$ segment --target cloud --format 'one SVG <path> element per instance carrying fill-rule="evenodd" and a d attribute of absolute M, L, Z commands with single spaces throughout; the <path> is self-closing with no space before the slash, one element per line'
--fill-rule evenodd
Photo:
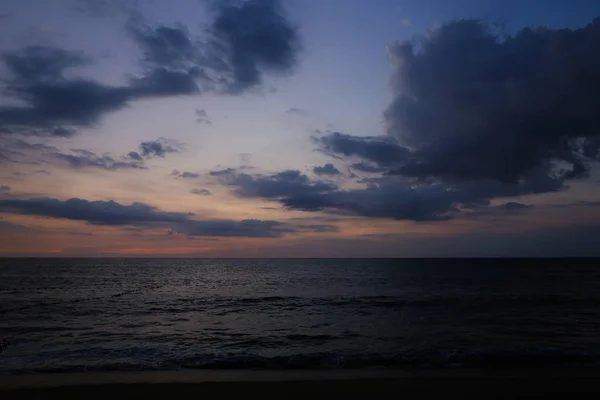
<path fill-rule="evenodd" d="M 328 233 L 337 232 L 339 231 L 339 227 L 335 226 L 336 225 L 325 224 L 310 224 L 308 225 L 295 225 L 294 228 L 301 231 L 307 231 L 317 233 Z"/>
<path fill-rule="evenodd" d="M 371 136 L 367 137 L 354 136 L 337 132 L 334 132 L 320 137 L 312 137 L 313 140 L 324 152 L 349 157 L 355 156 L 366 160 L 371 161 L 383 166 L 391 166 L 400 164 L 409 156 L 409 150 L 398 145 L 394 139 L 382 136 L 375 137 Z"/>
<path fill-rule="evenodd" d="M 42 216 L 46 217 L 85 221 L 91 224 L 100 225 L 142 225 L 165 222 L 180 222 L 188 220 L 190 213 L 161 212 L 150 206 L 142 203 L 134 203 L 128 206 L 120 204 L 114 201 L 89 201 L 84 199 L 74 198 L 64 201 L 51 198 L 35 198 L 31 199 L 20 199 L 0 200 L 0 211 L 19 214 Z"/>
<path fill-rule="evenodd" d="M 490 199 L 497 197 L 512 197 L 532 193 L 536 190 L 550 190 L 561 183 L 547 183 L 548 187 L 540 187 L 526 181 L 519 185 L 510 185 L 494 181 L 467 182 L 450 186 L 440 182 L 436 183 L 426 182 L 419 184 L 394 176 L 388 176 L 365 179 L 366 187 L 347 190 L 342 190 L 332 184 L 319 181 L 312 181 L 298 171 L 282 171 L 269 176 L 240 174 L 227 175 L 221 183 L 237 187 L 233 193 L 241 197 L 259 197 L 280 202 L 287 209 L 299 210 L 308 212 L 321 211 L 336 214 L 359 216 L 371 218 L 387 218 L 399 220 L 426 221 L 445 221 L 457 216 L 461 208 L 470 209 L 492 210 Z M 509 202 L 498 208 L 505 211 L 513 211 L 524 208 L 516 202 Z"/>
<path fill-rule="evenodd" d="M 0 211 L 18 214 L 83 221 L 93 225 L 118 226 L 130 226 L 152 228 L 165 228 L 191 236 L 257 237 L 279 237 L 286 233 L 294 232 L 293 228 L 276 221 L 246 220 L 239 221 L 227 220 L 192 220 L 193 213 L 173 212 L 165 212 L 143 203 L 133 203 L 129 205 L 123 205 L 114 201 L 92 201 L 76 198 L 64 200 L 49 198 L 33 198 L 31 199 L 0 199 Z"/>
<path fill-rule="evenodd" d="M 55 151 L 59 150 L 56 147 L 47 145 L 42 143 L 32 143 L 19 139 L 12 139 L 4 143 L 5 146 L 15 149 L 26 150 L 36 150 Z"/>
<path fill-rule="evenodd" d="M 0 135 L 0 163 L 34 164 L 38 163 L 32 159 L 35 157 L 42 151 L 58 151 L 56 147 L 43 144 L 44 143 L 30 143 L 30 142 L 12 137 Z"/>
<path fill-rule="evenodd" d="M 10 192 L 11 188 L 11 187 L 6 185 L 2 185 L 1 187 L 0 185 L 0 194 L 8 194 Z"/>
<path fill-rule="evenodd" d="M 307 211 L 325 211 L 338 214 L 353 215 L 375 218 L 388 218 L 421 221 L 437 221 L 451 218 L 450 212 L 456 211 L 455 203 L 471 201 L 472 195 L 466 191 L 452 191 L 441 185 L 425 185 L 414 187 L 393 177 L 388 177 L 379 184 L 371 184 L 365 189 L 341 190 L 334 184 L 318 181 L 312 181 L 298 170 L 287 170 L 267 176 L 230 173 L 223 176 L 222 184 L 236 187 L 233 193 L 240 197 L 257 197 L 278 201 L 288 209 Z"/>
<path fill-rule="evenodd" d="M 147 98 L 198 94 L 206 90 L 232 94 L 237 94 L 262 83 L 263 75 L 268 72 L 287 73 L 296 65 L 296 55 L 299 48 L 299 38 L 296 30 L 284 16 L 279 2 L 274 0 L 249 0 L 242 2 L 218 2 L 214 9 L 209 29 L 202 40 L 193 40 L 185 26 L 149 26 L 139 17 L 133 18 L 128 27 L 131 36 L 140 48 L 142 73 L 134 75 L 126 85 L 112 86 L 73 74 L 76 70 L 90 64 L 90 60 L 80 52 L 41 46 L 31 46 L 3 53 L 2 60 L 10 75 L 5 81 L 5 97 L 20 105 L 0 105 L 0 133 L 45 136 L 73 136 L 80 127 L 95 127 L 105 114 L 121 110 L 134 101 Z M 88 9 L 89 3 L 83 1 L 84 9 Z"/>
<path fill-rule="evenodd" d="M 14 158 L 15 156 L 19 157 L 24 155 L 23 153 L 9 149 L 4 148 L 4 149 L 0 148 L 0 164 L 5 163 L 20 163 L 19 159 Z"/>
<path fill-rule="evenodd" d="M 136 82 L 146 89 L 141 92 L 148 94 L 192 94 L 207 90 L 233 94 L 237 94 L 262 83 L 264 73 L 272 72 L 285 73 L 291 71 L 297 61 L 296 55 L 300 48 L 300 39 L 296 29 L 285 17 L 280 2 L 275 0 L 248 0 L 244 1 L 221 1 L 213 3 L 210 22 L 203 38 L 193 39 L 187 28 L 182 25 L 153 27 L 138 21 L 130 23 L 129 31 L 142 50 L 143 56 L 141 60 L 147 74 Z"/>
<path fill-rule="evenodd" d="M 197 53 L 198 50 L 190 37 L 190 33 L 185 26 L 170 27 L 166 26 L 159 26 L 155 28 L 146 25 L 130 23 L 129 28 L 130 33 L 139 45 L 143 53 L 142 60 L 143 63 L 153 67 L 162 67 L 174 69 L 180 69 L 188 67 L 196 61 Z"/>
<path fill-rule="evenodd" d="M 192 39 L 186 27 L 182 25 L 172 27 L 160 25 L 155 27 L 143 22 L 139 19 L 135 19 L 129 22 L 128 29 L 132 37 L 139 46 L 142 52 L 142 58 L 140 62 L 144 70 L 143 76 L 132 79 L 131 85 L 136 95 L 155 97 L 189 95 L 202 93 L 199 84 L 211 82 L 201 65 L 201 50 Z"/>
<path fill-rule="evenodd" d="M 206 196 L 212 195 L 212 194 L 209 190 L 205 189 L 192 189 L 191 193 L 199 195 Z"/>
<path fill-rule="evenodd" d="M 290 108 L 285 111 L 286 114 L 305 115 L 307 114 L 306 110 L 299 108 Z"/>
<path fill-rule="evenodd" d="M 332 164 L 328 163 L 323 166 L 316 166 L 313 168 L 313 172 L 318 175 L 339 175 L 340 171 Z"/>
<path fill-rule="evenodd" d="M 157 157 L 164 157 L 168 153 L 177 153 L 181 151 L 185 145 L 172 139 L 162 137 L 156 140 L 143 142 L 139 145 L 141 156 L 147 158 L 156 156 Z M 130 152 L 130 157 L 132 154 Z"/>
<path fill-rule="evenodd" d="M 240 197 L 259 197 L 271 199 L 308 194 L 313 194 L 336 189 L 336 186 L 330 183 L 318 181 L 311 181 L 307 176 L 296 170 L 287 170 L 278 173 L 266 176 L 260 175 L 255 176 L 247 174 L 230 174 L 223 183 L 230 185 L 238 188 L 234 190 L 234 194 Z"/>
<path fill-rule="evenodd" d="M 389 169 L 382 167 L 378 166 L 374 164 L 361 161 L 362 162 L 354 163 L 350 167 L 358 171 L 370 173 L 378 173 L 385 172 Z"/>
<path fill-rule="evenodd" d="M 594 49 L 600 46 L 600 18 L 578 30 L 538 28 L 525 28 L 513 36 L 500 35 L 478 20 L 465 20 L 448 23 L 433 31 L 418 45 L 407 42 L 389 46 L 389 54 L 395 67 L 391 85 L 396 98 L 384 113 L 389 136 L 411 149 L 411 158 L 398 169 L 398 173 L 406 176 L 451 179 L 490 179 L 513 184 L 537 169 L 547 176 L 558 176 L 565 180 L 585 176 L 591 163 L 598 160 L 600 147 L 600 117 L 596 111 L 600 105 L 600 93 L 594 89 L 600 81 L 600 58 Z"/>
<path fill-rule="evenodd" d="M 236 173 L 236 169 L 230 168 L 226 168 L 228 169 L 218 170 L 214 170 L 209 172 L 209 175 L 214 176 L 227 176 Z"/>
<path fill-rule="evenodd" d="M 122 160 L 117 160 L 112 157 L 107 155 L 99 156 L 92 152 L 86 150 L 74 149 L 73 152 L 78 154 L 68 154 L 55 152 L 48 155 L 52 160 L 61 164 L 65 164 L 75 169 L 88 168 L 95 168 L 107 170 L 128 169 L 147 169 L 139 160 L 130 161 Z"/>
<path fill-rule="evenodd" d="M 49 171 L 45 170 L 36 170 L 35 173 L 43 175 L 51 175 L 51 173 Z"/>
<path fill-rule="evenodd" d="M 400 21 L 401 24 L 406 27 L 411 27 L 412 25 L 412 21 L 408 18 L 402 18 Z"/>
<path fill-rule="evenodd" d="M 133 151 L 128 153 L 128 158 L 138 161 L 144 162 L 142 157 L 138 152 Z"/>
<path fill-rule="evenodd" d="M 288 170 L 267 176 L 229 173 L 221 183 L 236 187 L 234 194 L 240 197 L 257 197 L 279 201 L 285 208 L 306 211 L 325 211 L 337 214 L 354 215 L 373 218 L 390 218 L 400 220 L 429 221 L 440 221 L 452 218 L 452 214 L 458 211 L 456 205 L 478 203 L 482 201 L 482 193 L 469 187 L 450 189 L 441 184 L 415 186 L 391 177 L 384 178 L 379 184 L 370 184 L 366 189 L 340 190 L 336 185 L 320 181 L 312 181 L 306 176 L 295 170 Z M 499 189 L 491 188 L 494 193 Z"/>
<path fill-rule="evenodd" d="M 196 117 L 196 122 L 201 123 L 208 125 L 212 125 L 212 122 L 209 117 L 207 113 L 204 109 L 197 109 L 195 112 Z"/>
<path fill-rule="evenodd" d="M 280 199 L 281 203 L 287 208 L 308 211 L 332 210 L 338 213 L 375 218 L 391 218 L 399 220 L 432 221 L 446 220 L 452 217 L 448 213 L 453 210 L 454 196 L 441 186 L 426 186 L 414 188 L 401 184 L 394 183 L 385 185 L 374 185 L 366 189 L 341 190 L 312 194 L 299 194 Z"/>
<path fill-rule="evenodd" d="M 187 179 L 195 179 L 201 176 L 199 175 L 201 174 L 189 172 L 180 172 L 177 170 L 173 170 L 170 175 L 173 176 L 180 178 Z"/>
<path fill-rule="evenodd" d="M 409 42 L 391 45 L 388 52 L 395 67 L 391 82 L 394 99 L 385 112 L 386 136 L 363 137 L 334 132 L 312 138 L 318 150 L 337 157 L 362 160 L 351 165 L 357 170 L 385 175 L 359 180 L 368 186 L 362 189 L 326 191 L 318 194 L 302 194 L 278 199 L 288 208 L 309 211 L 324 210 L 328 212 L 420 221 L 449 219 L 461 209 L 472 209 L 503 214 L 524 210 L 529 206 L 510 201 L 500 206 L 489 206 L 492 199 L 568 190 L 567 181 L 586 178 L 592 165 L 598 161 L 600 153 L 600 118 L 595 111 L 600 105 L 600 95 L 593 89 L 600 80 L 600 59 L 592 49 L 600 45 L 600 18 L 586 27 L 578 30 L 525 29 L 513 36 L 496 35 L 481 22 L 472 20 L 451 22 L 433 31 L 419 42 Z"/>
<path fill-rule="evenodd" d="M 97 82 L 81 78 L 67 79 L 63 74 L 67 70 L 83 66 L 89 62 L 81 53 L 38 46 L 31 46 L 14 52 L 4 53 L 2 59 L 12 77 L 6 81 L 6 92 L 8 97 L 25 104 L 24 106 L 3 105 L 0 109 L 0 132 L 13 134 L 17 133 L 46 136 L 71 136 L 75 132 L 72 127 L 83 126 L 94 126 L 103 114 L 123 108 L 131 98 L 128 88 L 107 86 Z"/>
<path fill-rule="evenodd" d="M 134 97 L 142 98 L 145 97 L 165 97 L 200 94 L 200 90 L 195 77 L 188 72 L 184 72 L 172 71 L 165 68 L 156 68 L 147 75 L 142 77 L 136 78 L 131 81 L 130 91 Z"/>
<path fill-rule="evenodd" d="M 232 93 L 238 93 L 261 83 L 265 72 L 274 72 L 285 73 L 291 71 L 297 62 L 297 54 L 300 49 L 300 38 L 296 28 L 286 19 L 280 2 L 275 0 L 250 0 L 241 2 L 222 1 L 215 4 L 215 17 L 209 29 L 211 35 L 210 52 L 213 60 L 218 60 L 221 74 L 221 79 L 226 82 L 226 91 Z"/>

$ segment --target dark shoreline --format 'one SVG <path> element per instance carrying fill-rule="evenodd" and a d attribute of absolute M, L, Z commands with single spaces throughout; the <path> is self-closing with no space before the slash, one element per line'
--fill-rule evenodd
<path fill-rule="evenodd" d="M 403 398 L 438 398 L 459 397 L 463 399 L 496 398 L 539 398 L 571 396 L 597 398 L 600 394 L 600 371 L 596 369 L 566 369 L 562 370 L 513 370 L 501 371 L 479 370 L 437 370 L 425 371 L 417 370 L 383 371 L 379 370 L 311 371 L 262 371 L 252 370 L 218 371 L 213 370 L 193 371 L 110 372 L 102 373 L 67 373 L 6 376 L 0 376 L 0 399 L 16 398 L 128 398 L 135 397 L 156 398 L 185 397 L 212 394 L 220 395 L 237 394 L 274 394 L 278 396 L 299 393 L 376 393 L 401 394 Z"/>

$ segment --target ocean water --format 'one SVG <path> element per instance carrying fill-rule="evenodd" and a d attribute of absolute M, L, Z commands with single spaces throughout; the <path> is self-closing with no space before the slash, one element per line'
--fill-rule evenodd
<path fill-rule="evenodd" d="M 132 370 L 211 368 L 426 368 L 594 367 L 600 365 L 600 268 L 597 260 L 347 260 L 73 259 L 0 259 L 0 374 L 47 371 Z"/>

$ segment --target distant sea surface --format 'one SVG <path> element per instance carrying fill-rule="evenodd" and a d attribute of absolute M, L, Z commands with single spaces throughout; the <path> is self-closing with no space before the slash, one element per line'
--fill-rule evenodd
<path fill-rule="evenodd" d="M 516 367 L 600 367 L 600 263 L 595 260 L 486 260 L 468 259 L 442 260 L 378 259 L 290 260 L 242 259 L 228 260 L 188 259 L 0 259 L 0 374 L 67 371 L 250 368 L 284 369 L 295 368 L 446 368 L 469 367 L 511 368 Z"/>

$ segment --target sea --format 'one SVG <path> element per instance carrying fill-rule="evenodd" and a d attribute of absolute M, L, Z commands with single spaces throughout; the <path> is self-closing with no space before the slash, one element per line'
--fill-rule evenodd
<path fill-rule="evenodd" d="M 222 369 L 508 368 L 598 367 L 600 363 L 600 261 L 591 259 L 116 259 L 38 259 L 0 259 L 0 374 L 21 374 L 45 372 Z"/>

